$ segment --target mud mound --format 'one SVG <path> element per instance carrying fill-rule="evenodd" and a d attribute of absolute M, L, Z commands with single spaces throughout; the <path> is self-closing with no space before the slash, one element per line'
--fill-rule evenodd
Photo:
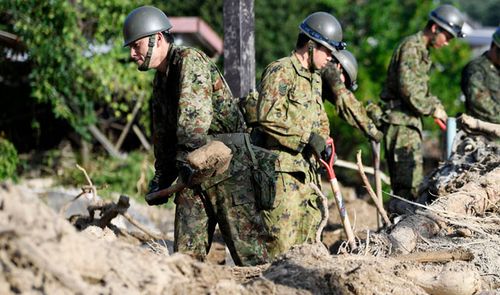
<path fill-rule="evenodd" d="M 230 267 L 201 263 L 179 253 L 172 256 L 160 255 L 151 248 L 134 246 L 112 237 L 112 231 L 104 232 L 96 226 L 78 233 L 73 226 L 28 191 L 19 186 L 3 185 L 0 191 L 0 288 L 0 294 L 30 293 L 51 294 L 132 294 L 138 293 L 155 294 L 270 294 L 367 294 L 374 288 L 380 293 L 395 293 L 426 294 L 423 290 L 404 277 L 397 275 L 396 262 L 370 257 L 348 256 L 331 256 L 322 244 L 297 246 L 271 265 L 256 267 Z"/>
<path fill-rule="evenodd" d="M 455 192 L 469 182 L 474 182 L 481 176 L 500 166 L 500 142 L 497 140 L 492 140 L 480 134 L 470 134 L 463 131 L 459 131 L 455 138 L 450 159 L 444 163 L 437 169 L 427 177 L 420 189 L 422 196 L 422 200 L 428 201 L 434 199 L 434 196 L 446 195 Z"/>
<path fill-rule="evenodd" d="M 197 262 L 186 256 L 178 254 L 171 256 L 159 255 L 148 249 L 130 245 L 115 239 L 110 239 L 105 235 L 96 235 L 89 231 L 79 233 L 65 220 L 27 191 L 15 186 L 3 186 L 0 192 L 0 266 L 2 271 L 0 277 L 0 294 L 22 293 L 67 294 L 75 293 L 84 294 L 124 294 L 145 293 L 150 294 L 183 293 L 200 293 L 213 289 L 215 294 L 219 294 L 217 290 L 228 286 L 227 282 L 219 286 L 218 283 L 231 278 L 232 274 L 229 269 Z"/>

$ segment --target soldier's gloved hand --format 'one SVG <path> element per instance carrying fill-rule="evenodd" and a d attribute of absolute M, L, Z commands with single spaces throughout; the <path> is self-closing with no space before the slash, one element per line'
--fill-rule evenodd
<path fill-rule="evenodd" d="M 378 130 L 377 131 L 375 134 L 370 135 L 370 139 L 378 143 L 383 139 L 384 135 L 385 134 Z"/>
<path fill-rule="evenodd" d="M 329 162 L 329 161 L 332 156 L 332 147 L 330 145 L 326 145 L 325 149 L 324 150 L 321 154 L 321 159 L 322 159 L 327 162 Z M 335 159 L 334 160 L 335 162 Z"/>
<path fill-rule="evenodd" d="M 188 187 L 193 184 L 193 178 L 195 171 L 189 164 L 185 163 L 184 163 L 179 166 L 179 181 L 187 185 Z"/>
<path fill-rule="evenodd" d="M 433 117 L 440 120 L 445 123 L 446 123 L 448 117 L 442 105 L 438 105 L 435 110 L 433 114 Z"/>
<path fill-rule="evenodd" d="M 318 134 L 314 132 L 312 132 L 309 139 L 308 144 L 308 145 L 317 158 L 321 158 L 321 155 L 324 150 L 325 152 L 326 145 L 326 141 L 323 137 Z"/>
<path fill-rule="evenodd" d="M 148 191 L 147 194 L 150 194 L 159 190 L 160 190 L 161 187 L 160 186 L 161 173 L 159 171 L 155 171 L 155 175 L 154 176 L 149 183 L 148 187 Z"/>
<path fill-rule="evenodd" d="M 328 62 L 326 66 L 322 69 L 321 74 L 322 79 L 328 83 L 331 88 L 336 87 L 334 86 L 344 85 L 344 83 L 342 80 L 342 73 L 333 62 Z"/>

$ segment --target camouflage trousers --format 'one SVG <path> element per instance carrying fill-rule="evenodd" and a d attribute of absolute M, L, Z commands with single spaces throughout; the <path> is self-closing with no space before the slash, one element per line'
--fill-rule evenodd
<path fill-rule="evenodd" d="M 423 179 L 423 169 L 422 138 L 419 130 L 409 126 L 393 125 L 389 125 L 385 137 L 385 153 L 388 165 L 393 193 L 406 199 L 415 200 L 417 196 L 418 188 Z"/>
<path fill-rule="evenodd" d="M 175 200 L 176 204 L 174 238 L 174 251 L 184 253 L 192 256 L 199 260 L 204 260 L 210 248 L 216 224 L 218 224 L 223 237 L 234 261 L 237 265 L 244 266 L 262 264 L 268 262 L 268 256 L 265 242 L 267 238 L 262 218 L 256 207 L 249 166 L 244 163 L 243 150 L 230 146 L 233 152 L 233 158 L 228 172 L 227 178 L 204 189 L 200 186 L 190 189 L 186 189 L 177 195 Z"/>
<path fill-rule="evenodd" d="M 310 173 L 304 177 L 304 173 L 294 172 L 296 173 L 278 172 L 276 194 L 273 209 L 261 211 L 264 221 L 266 229 L 270 236 L 267 245 L 268 253 L 271 259 L 275 258 L 288 250 L 294 245 L 305 243 L 314 243 L 316 234 L 321 218 L 321 212 L 319 208 L 320 198 L 309 185 L 310 182 L 318 183 L 316 174 Z"/>

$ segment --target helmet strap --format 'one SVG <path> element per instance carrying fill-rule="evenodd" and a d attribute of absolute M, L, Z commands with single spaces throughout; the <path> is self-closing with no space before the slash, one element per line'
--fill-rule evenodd
<path fill-rule="evenodd" d="M 309 65 L 309 69 L 312 73 L 313 72 L 316 70 L 316 67 L 314 63 L 314 49 L 316 46 L 314 42 L 313 41 L 309 41 L 308 43 L 308 47 Z"/>
<path fill-rule="evenodd" d="M 152 56 L 153 50 L 155 43 L 155 34 L 149 36 L 148 49 L 144 62 L 138 67 L 138 70 L 143 71 L 147 71 L 149 68 L 150 61 Z"/>

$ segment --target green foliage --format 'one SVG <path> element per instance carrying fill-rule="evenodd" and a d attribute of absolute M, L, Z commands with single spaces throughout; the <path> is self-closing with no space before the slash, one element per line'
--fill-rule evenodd
<path fill-rule="evenodd" d="M 4 138 L 0 137 L 0 180 L 4 180 L 10 178 L 14 178 L 16 174 L 16 170 L 19 160 L 17 152 L 13 144 Z"/>
<path fill-rule="evenodd" d="M 151 80 L 149 75 L 139 74 L 133 65 L 125 63 L 128 59 L 128 52 L 121 47 L 121 26 L 127 13 L 135 7 L 130 1 L 109 0 L 105 1 L 76 1 L 56 0 L 52 1 L 14 0 L 15 1 L 0 1 L 0 9 L 10 16 L 11 23 L 7 24 L 9 30 L 18 35 L 27 46 L 30 61 L 33 65 L 30 80 L 32 96 L 41 102 L 48 102 L 52 104 L 54 114 L 69 121 L 73 128 L 82 135 L 88 137 L 86 126 L 96 121 L 95 108 L 100 105 L 107 105 L 117 117 L 124 111 L 128 111 L 129 102 L 149 93 L 146 86 Z"/>

